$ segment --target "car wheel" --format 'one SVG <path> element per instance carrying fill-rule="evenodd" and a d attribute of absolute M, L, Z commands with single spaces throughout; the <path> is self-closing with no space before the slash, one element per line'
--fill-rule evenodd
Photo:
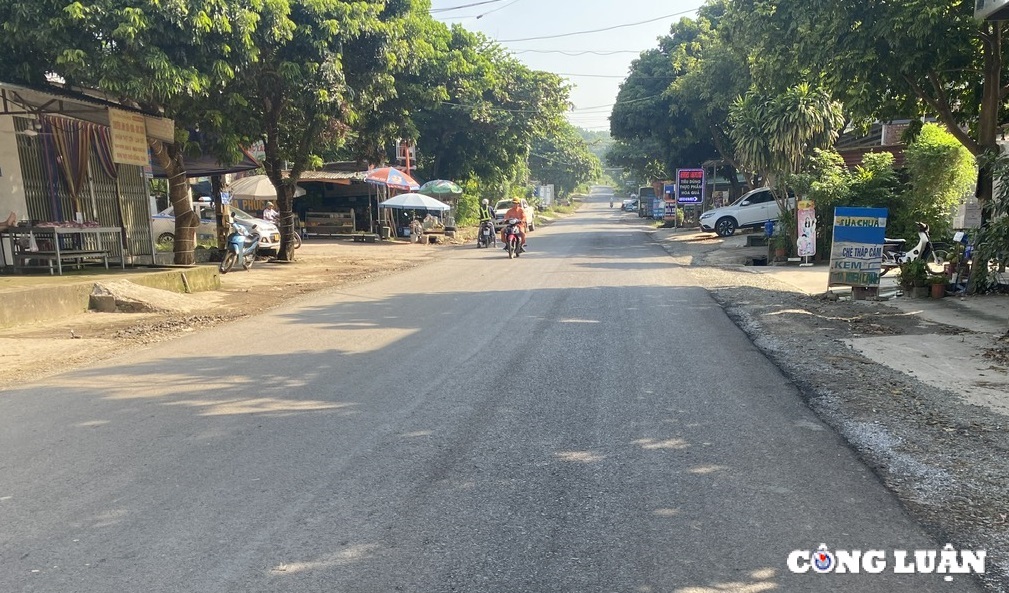
<path fill-rule="evenodd" d="M 166 232 L 159 235 L 158 240 L 158 244 L 168 244 L 174 242 L 174 234 L 172 233 Z"/>
<path fill-rule="evenodd" d="M 715 225 L 715 231 L 719 236 L 726 237 L 733 235 L 737 227 L 736 221 L 728 216 L 717 221 Z"/>

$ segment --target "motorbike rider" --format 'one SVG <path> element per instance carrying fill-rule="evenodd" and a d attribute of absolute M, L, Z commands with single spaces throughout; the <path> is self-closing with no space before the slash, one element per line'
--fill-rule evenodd
<path fill-rule="evenodd" d="M 505 222 L 513 218 L 520 220 L 517 226 L 519 230 L 519 236 L 522 242 L 523 249 L 526 249 L 526 215 L 519 198 L 513 198 L 511 207 L 506 213 L 504 217 Z M 501 233 L 502 240 L 505 244 L 505 249 L 507 249 L 507 223 Z"/>
<path fill-rule="evenodd" d="M 496 245 L 496 235 L 493 234 L 494 209 L 490 206 L 488 198 L 484 198 L 481 203 L 481 206 L 479 210 L 479 217 L 480 223 L 479 227 L 481 234 L 485 223 L 490 225 L 491 231 L 491 239 Z"/>
<path fill-rule="evenodd" d="M 279 217 L 279 212 L 275 209 L 275 205 L 271 202 L 267 202 L 266 207 L 263 212 L 262 217 L 265 220 L 272 223 L 277 224 Z"/>

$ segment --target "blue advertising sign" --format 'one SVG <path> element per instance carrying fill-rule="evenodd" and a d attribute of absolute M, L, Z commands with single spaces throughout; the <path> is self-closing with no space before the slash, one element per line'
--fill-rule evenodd
<path fill-rule="evenodd" d="M 703 202 L 705 181 L 705 173 L 703 169 L 677 169 L 677 202 L 681 204 L 699 204 Z"/>
<path fill-rule="evenodd" d="M 660 220 L 664 217 L 665 207 L 664 200 L 660 198 L 655 198 L 653 201 L 652 214 L 652 218 Z"/>
<path fill-rule="evenodd" d="M 888 210 L 884 208 L 860 208 L 836 207 L 835 213 L 828 286 L 878 287 L 880 277 L 882 254 Z"/>
<path fill-rule="evenodd" d="M 664 199 L 669 200 L 676 200 L 676 185 L 672 184 L 668 184 L 663 186 Z"/>

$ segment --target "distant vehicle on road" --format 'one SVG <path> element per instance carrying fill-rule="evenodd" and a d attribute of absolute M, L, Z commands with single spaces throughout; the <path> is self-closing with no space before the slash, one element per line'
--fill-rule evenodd
<path fill-rule="evenodd" d="M 622 210 L 629 212 L 634 212 L 638 210 L 638 199 L 625 199 L 622 203 Z"/>

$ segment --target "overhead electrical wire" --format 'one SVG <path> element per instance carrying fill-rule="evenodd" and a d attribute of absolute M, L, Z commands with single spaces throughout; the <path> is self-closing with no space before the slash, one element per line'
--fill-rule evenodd
<path fill-rule="evenodd" d="M 447 12 L 463 9 L 484 5 L 489 4 L 494 4 L 506 0 L 486 0 L 477 2 L 451 7 L 433 9 L 428 10 L 431 14 Z"/>
<path fill-rule="evenodd" d="M 558 38 L 579 35 L 602 32 L 645 24 L 686 14 L 696 12 L 698 8 L 687 10 L 637 22 L 611 26 L 598 29 L 578 31 L 560 34 L 532 37 L 517 39 L 510 39 L 498 40 L 499 43 L 506 43 Z"/>
<path fill-rule="evenodd" d="M 627 53 L 632 54 L 640 54 L 642 50 L 542 50 L 528 49 L 518 50 L 512 49 L 511 52 L 515 54 L 532 53 L 555 53 L 573 57 L 590 54 L 595 55 L 604 56 Z"/>

